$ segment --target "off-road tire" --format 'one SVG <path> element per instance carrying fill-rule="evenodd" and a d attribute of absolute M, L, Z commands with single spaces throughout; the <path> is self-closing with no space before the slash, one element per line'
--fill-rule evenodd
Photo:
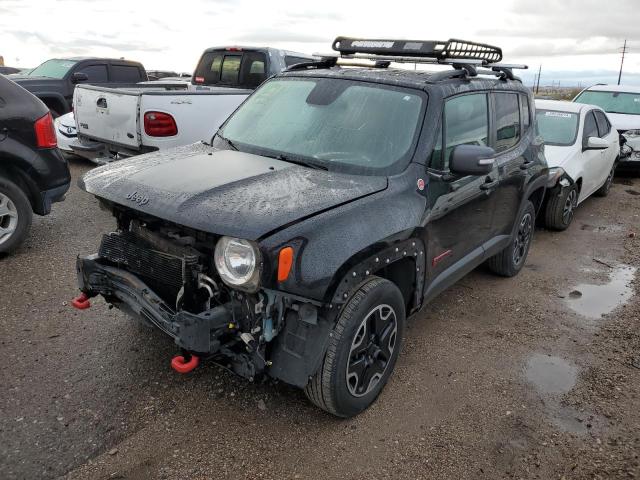
<path fill-rule="evenodd" d="M 9 237 L 0 243 L 0 253 L 11 253 L 21 244 L 27 235 L 31 226 L 33 213 L 29 200 L 21 189 L 14 183 L 7 179 L 0 177 L 0 194 L 8 197 L 17 211 L 18 219 L 15 229 Z M 2 218 L 0 218 L 0 222 L 3 222 Z"/>
<path fill-rule="evenodd" d="M 402 345 L 405 323 L 405 308 L 403 296 L 397 286 L 388 280 L 372 276 L 356 289 L 344 306 L 331 333 L 328 348 L 320 368 L 310 380 L 304 390 L 310 401 L 320 408 L 338 417 L 352 417 L 362 412 L 374 402 L 382 390 L 393 371 Z M 362 396 L 353 396 L 347 385 L 347 366 L 355 336 L 358 332 L 365 318 L 378 307 L 388 305 L 395 311 L 397 326 L 395 345 L 389 362 L 380 379 L 371 390 Z"/>
<path fill-rule="evenodd" d="M 609 194 L 615 172 L 616 165 L 615 162 L 607 178 L 604 183 L 599 189 L 593 194 L 598 197 L 605 197 Z"/>
<path fill-rule="evenodd" d="M 574 216 L 574 211 L 576 207 L 579 194 L 578 186 L 574 184 L 567 188 L 559 195 L 550 195 L 546 204 L 544 212 L 544 225 L 549 229 L 559 231 L 566 230 L 570 225 Z M 570 196 L 573 196 L 573 205 L 570 213 L 568 217 L 564 213 Z"/>
<path fill-rule="evenodd" d="M 518 274 L 525 264 L 532 240 L 535 227 L 535 209 L 532 201 L 527 201 L 517 220 L 515 233 L 509 245 L 486 262 L 489 269 L 495 274 L 506 277 L 512 277 Z M 528 215 L 530 231 L 525 246 L 520 245 L 520 229 Z M 520 250 L 519 261 L 515 260 L 515 251 L 517 247 Z"/>

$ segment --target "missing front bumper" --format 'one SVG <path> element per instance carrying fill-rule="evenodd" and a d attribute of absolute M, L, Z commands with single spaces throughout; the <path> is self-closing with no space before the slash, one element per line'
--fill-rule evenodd
<path fill-rule="evenodd" d="M 133 316 L 153 325 L 174 339 L 178 346 L 186 350 L 203 354 L 213 354 L 219 351 L 221 344 L 220 340 L 229 330 L 233 323 L 233 315 L 230 305 L 226 304 L 195 314 L 182 310 L 175 312 L 148 286 L 136 276 L 124 270 L 101 264 L 98 255 L 92 255 L 77 258 L 77 272 L 79 288 L 89 296 L 103 295 L 107 300 Z"/>

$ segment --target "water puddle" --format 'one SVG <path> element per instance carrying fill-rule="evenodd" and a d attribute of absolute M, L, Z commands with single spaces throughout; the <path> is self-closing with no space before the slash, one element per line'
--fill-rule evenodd
<path fill-rule="evenodd" d="M 534 354 L 528 359 L 525 370 L 525 377 L 542 395 L 560 395 L 569 392 L 575 384 L 577 379 L 578 369 L 561 358 L 542 354 Z"/>
<path fill-rule="evenodd" d="M 609 278 L 608 282 L 601 284 L 580 284 L 573 288 L 566 300 L 569 307 L 577 313 L 589 319 L 598 319 L 614 310 L 618 307 L 628 302 L 633 295 L 633 289 L 631 285 L 636 273 L 636 268 L 624 265 L 612 268 L 609 274 Z"/>
<path fill-rule="evenodd" d="M 601 424 L 602 420 L 586 412 L 581 412 L 571 406 L 563 405 L 561 401 L 563 395 L 571 391 L 577 381 L 579 369 L 560 357 L 536 353 L 528 358 L 524 371 L 526 380 L 535 388 L 543 402 L 550 421 L 559 429 L 565 432 L 580 434 L 586 434 L 596 423 Z"/>

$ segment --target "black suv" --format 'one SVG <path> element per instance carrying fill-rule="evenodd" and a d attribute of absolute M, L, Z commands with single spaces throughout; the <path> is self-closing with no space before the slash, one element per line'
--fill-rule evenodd
<path fill-rule="evenodd" d="M 14 81 L 41 99 L 49 108 L 54 118 L 70 112 L 75 85 L 79 83 L 86 83 L 94 85 L 115 87 L 128 85 L 147 80 L 147 74 L 142 64 L 128 60 L 100 58 L 74 57 L 75 58 L 51 59 L 46 61 L 25 75 L 11 77 Z"/>
<path fill-rule="evenodd" d="M 70 185 L 70 174 L 67 163 L 57 148 L 56 137 L 52 117 L 46 106 L 33 95 L 0 74 L 0 253 L 9 252 L 16 248 L 26 236 L 30 228 L 33 212 L 43 216 L 50 212 L 52 203 L 62 200 Z"/>
<path fill-rule="evenodd" d="M 98 253 L 77 260 L 80 295 L 72 302 L 78 309 L 90 306 L 89 298 L 101 294 L 110 303 L 156 326 L 174 339 L 183 352 L 172 360 L 173 368 L 184 373 L 194 368 L 202 357 L 210 357 L 250 380 L 266 375 L 305 389 L 310 400 L 324 410 L 345 417 L 359 413 L 373 402 L 389 378 L 401 348 L 407 315 L 415 314 L 442 291 L 483 262 L 499 276 L 515 276 L 525 264 L 537 212 L 544 197 L 547 171 L 542 145 L 533 128 L 534 108 L 531 92 L 512 74 L 512 67 L 495 63 L 503 57 L 499 48 L 476 43 L 339 39 L 333 45 L 340 54 L 319 61 L 299 64 L 263 83 L 220 128 L 212 143 L 149 154 L 94 170 L 81 179 L 81 187 L 98 198 L 117 218 L 118 230 L 103 236 Z M 455 67 L 438 73 L 388 68 L 390 61 L 448 64 Z M 342 63 L 367 62 L 363 68 L 341 68 Z"/>

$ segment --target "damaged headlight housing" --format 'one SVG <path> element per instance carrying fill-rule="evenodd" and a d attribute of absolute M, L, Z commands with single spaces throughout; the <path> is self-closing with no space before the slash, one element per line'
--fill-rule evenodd
<path fill-rule="evenodd" d="M 214 260 L 217 270 L 221 278 L 227 285 L 249 291 L 253 291 L 257 290 L 259 279 L 259 274 L 260 254 L 258 248 L 252 243 L 246 240 L 225 236 L 220 239 L 215 247 Z"/>
<path fill-rule="evenodd" d="M 558 182 L 565 172 L 561 167 L 555 167 L 553 168 L 549 168 L 548 173 L 547 184 L 547 188 L 551 188 L 555 187 Z"/>

